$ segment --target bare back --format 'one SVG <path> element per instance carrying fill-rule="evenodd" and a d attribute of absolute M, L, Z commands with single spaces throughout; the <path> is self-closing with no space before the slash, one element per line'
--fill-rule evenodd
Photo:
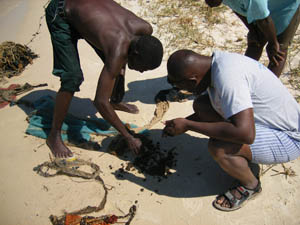
<path fill-rule="evenodd" d="M 132 39 L 139 35 L 152 34 L 152 29 L 151 25 L 128 10 L 122 7 L 117 3 L 112 0 L 65 0 L 65 9 L 67 18 L 74 28 L 80 33 L 82 37 L 90 42 L 98 48 L 103 50 L 106 55 L 121 45 L 128 45 L 127 49 Z"/>

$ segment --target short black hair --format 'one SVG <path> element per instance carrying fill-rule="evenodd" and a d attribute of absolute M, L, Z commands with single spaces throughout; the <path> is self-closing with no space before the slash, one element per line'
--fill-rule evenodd
<path fill-rule="evenodd" d="M 183 49 L 182 50 L 178 50 L 172 54 L 171 55 L 168 60 L 167 63 L 167 67 L 168 75 L 172 76 L 173 77 L 180 78 L 183 74 L 187 66 L 189 59 L 193 53 L 193 50 Z"/>
<path fill-rule="evenodd" d="M 160 66 L 163 56 L 163 46 L 159 39 L 151 35 L 142 35 L 138 40 L 135 47 L 141 58 L 145 66 L 149 67 L 149 69 L 154 69 Z"/>

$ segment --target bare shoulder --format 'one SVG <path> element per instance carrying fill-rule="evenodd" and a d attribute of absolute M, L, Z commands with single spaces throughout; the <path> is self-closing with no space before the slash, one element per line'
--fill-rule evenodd
<path fill-rule="evenodd" d="M 152 34 L 152 28 L 150 24 L 146 21 L 136 15 L 132 12 L 121 6 L 119 4 L 112 0 L 66 0 L 65 10 L 67 17 L 70 22 L 78 31 L 90 29 L 91 31 L 100 32 L 102 31 L 102 34 L 110 29 L 115 29 L 122 30 L 130 35 L 148 34 Z"/>
<path fill-rule="evenodd" d="M 128 29 L 130 29 L 131 33 L 133 33 L 135 35 L 151 35 L 153 33 L 153 29 L 151 25 L 146 21 L 140 18 L 135 18 L 133 19 L 129 19 L 127 23 L 128 25 Z"/>
<path fill-rule="evenodd" d="M 127 63 L 128 51 L 131 40 L 126 33 L 122 32 L 124 31 L 111 30 L 111 31 L 107 33 L 102 41 L 103 45 L 103 50 L 105 54 L 106 58 L 106 60 L 105 64 L 108 70 L 113 74 L 117 74 L 126 63 Z"/>

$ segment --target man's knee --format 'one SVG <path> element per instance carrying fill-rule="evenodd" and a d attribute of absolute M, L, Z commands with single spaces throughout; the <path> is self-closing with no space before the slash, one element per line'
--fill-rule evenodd
<path fill-rule="evenodd" d="M 193 109 L 195 113 L 201 113 L 201 111 L 204 111 L 202 110 L 209 108 L 207 107 L 211 107 L 211 103 L 210 102 L 209 97 L 206 93 L 206 95 L 202 95 L 195 99 L 193 103 Z"/>
<path fill-rule="evenodd" d="M 197 101 L 196 99 L 193 103 L 193 109 L 195 113 L 199 112 L 201 108 L 202 107 L 200 107 L 198 102 L 195 101 Z"/>
<path fill-rule="evenodd" d="M 193 101 L 193 108 L 195 113 L 201 121 L 211 122 L 224 121 L 224 120 L 215 110 L 211 104 L 210 100 L 208 95 L 202 95 Z"/>
<path fill-rule="evenodd" d="M 79 88 L 83 81 L 84 80 L 83 77 L 82 73 L 75 74 L 73 73 L 65 73 L 61 75 L 61 86 L 60 91 L 77 92 L 80 90 Z"/>
<path fill-rule="evenodd" d="M 225 154 L 222 148 L 220 148 L 220 144 L 218 140 L 213 138 L 210 138 L 208 144 L 208 150 L 212 157 L 215 161 L 219 161 L 226 156 L 225 155 Z"/>

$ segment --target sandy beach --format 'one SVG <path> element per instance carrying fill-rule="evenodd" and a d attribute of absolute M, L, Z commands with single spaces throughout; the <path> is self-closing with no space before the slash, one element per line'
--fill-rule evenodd
<path fill-rule="evenodd" d="M 176 166 L 173 173 L 161 179 L 132 170 L 125 172 L 122 176 L 118 176 L 118 170 L 131 161 L 127 158 L 120 158 L 108 153 L 107 148 L 113 138 L 109 137 L 102 141 L 100 150 L 94 151 L 70 146 L 76 157 L 97 164 L 101 170 L 100 175 L 109 189 L 105 209 L 91 215 L 96 216 L 110 214 L 125 215 L 133 204 L 137 206 L 136 215 L 131 223 L 132 225 L 179 224 L 187 225 L 198 224 L 215 225 L 219 224 L 234 225 L 250 225 L 254 224 L 269 225 L 300 225 L 300 159 L 284 164 L 285 167 L 293 170 L 297 176 L 287 176 L 278 173 L 285 171 L 280 163 L 267 171 L 261 178 L 263 191 L 255 200 L 251 201 L 239 210 L 227 213 L 216 210 L 211 204 L 216 196 L 230 187 L 233 181 L 213 160 L 207 150 L 208 137 L 192 132 L 188 132 L 175 138 L 161 138 L 163 123 L 157 123 L 148 131 L 154 143 L 159 142 L 161 149 L 169 149 L 176 147 Z M 15 105 L 0 109 L 0 203 L 0 225 L 50 225 L 49 215 L 61 215 L 65 212 L 80 209 L 89 205 L 93 206 L 99 203 L 105 191 L 94 181 L 68 177 L 64 175 L 46 178 L 38 175 L 33 168 L 49 160 L 49 150 L 44 140 L 25 133 L 28 124 L 26 118 L 32 109 Z M 33 85 L 47 83 L 47 87 L 36 88 L 17 97 L 33 101 L 45 95 L 55 96 L 60 86 L 59 79 L 51 74 L 52 68 L 52 48 L 49 34 L 43 14 L 46 0 L 23 0 L 5 1 L 1 0 L 0 19 L 1 36 L 0 41 L 12 41 L 22 44 L 27 44 L 39 57 L 18 76 L 9 79 L 0 87 L 7 87 L 11 84 L 23 84 L 27 82 Z M 140 110 L 138 115 L 117 112 L 121 120 L 142 127 L 151 120 L 156 106 L 153 98 L 160 90 L 172 88 L 166 81 L 166 60 L 160 67 L 142 74 L 128 69 L 126 73 L 126 91 L 124 100 L 137 105 Z M 73 99 L 69 112 L 79 117 L 92 118 L 102 118 L 92 104 L 98 79 L 103 64 L 94 51 L 85 41 L 79 40 L 80 59 L 85 80 Z M 189 116 L 192 112 L 192 99 L 184 102 L 170 102 L 170 107 L 162 120 Z M 131 0 L 123 7 L 132 7 L 132 10 L 138 10 L 137 1 Z M 296 55 L 294 64 L 299 62 L 300 55 Z M 33 36 L 38 30 L 38 35 L 30 42 Z M 247 34 L 244 28 L 241 33 Z M 281 80 L 285 83 L 285 75 Z M 265 166 L 259 170 L 266 170 Z"/>

